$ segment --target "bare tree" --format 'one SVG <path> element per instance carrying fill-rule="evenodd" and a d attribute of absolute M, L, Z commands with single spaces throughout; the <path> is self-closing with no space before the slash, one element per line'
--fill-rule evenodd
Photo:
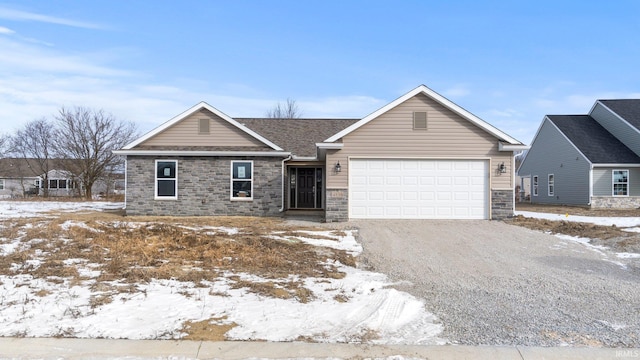
<path fill-rule="evenodd" d="M 302 112 L 299 108 L 295 100 L 287 98 L 286 103 L 282 104 L 279 102 L 271 109 L 266 112 L 266 117 L 270 118 L 285 119 L 296 119 L 302 117 Z"/>
<path fill-rule="evenodd" d="M 114 155 L 112 151 L 121 148 L 137 137 L 134 123 L 117 120 L 113 115 L 102 110 L 96 110 L 83 107 L 76 107 L 72 109 L 61 108 L 57 116 L 56 149 L 59 156 L 72 160 L 67 162 L 68 171 L 78 176 L 83 188 L 84 196 L 88 199 L 92 199 L 92 188 L 95 183 L 114 169 L 122 166 L 123 160 L 120 156 Z"/>
<path fill-rule="evenodd" d="M 10 141 L 10 150 L 18 156 L 22 158 L 34 176 L 42 176 L 43 181 L 41 185 L 43 189 L 43 196 L 47 198 L 49 194 L 48 187 L 48 174 L 51 169 L 51 162 L 54 151 L 53 150 L 54 128 L 50 122 L 45 118 L 41 118 L 30 122 L 25 125 L 23 129 L 17 131 Z"/>

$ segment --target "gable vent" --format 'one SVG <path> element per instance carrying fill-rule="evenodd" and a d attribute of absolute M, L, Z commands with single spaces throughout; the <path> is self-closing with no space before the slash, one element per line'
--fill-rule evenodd
<path fill-rule="evenodd" d="M 413 128 L 416 129 L 427 129 L 427 112 L 414 112 L 413 115 Z"/>
<path fill-rule="evenodd" d="M 209 134 L 210 132 L 210 123 L 209 119 L 199 119 L 199 134 Z"/>

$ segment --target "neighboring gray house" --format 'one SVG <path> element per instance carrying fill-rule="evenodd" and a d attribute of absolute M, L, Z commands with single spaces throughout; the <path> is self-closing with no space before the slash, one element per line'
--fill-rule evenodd
<path fill-rule="evenodd" d="M 288 211 L 321 213 L 328 222 L 347 220 L 351 218 L 404 219 L 499 219 L 513 214 L 515 178 L 514 153 L 526 149 L 525 145 L 423 85 L 421 85 L 362 119 L 256 119 L 232 118 L 203 101 L 114 153 L 126 156 L 126 212 L 130 215 L 235 215 L 276 216 Z"/>
<path fill-rule="evenodd" d="M 78 186 L 74 176 L 67 171 L 62 170 L 61 161 L 67 161 L 69 160 L 49 159 L 47 166 L 41 166 L 36 159 L 12 158 L 2 158 L 0 161 L 0 198 L 13 198 L 27 196 L 35 196 L 42 195 L 45 187 L 44 180 L 44 173 L 40 173 L 40 169 L 45 168 L 50 169 L 47 175 L 49 196 L 73 196 L 78 195 Z"/>
<path fill-rule="evenodd" d="M 530 179 L 530 197 L 532 203 L 590 206 L 594 208 L 636 208 L 640 206 L 640 99 L 626 99 L 622 100 L 597 100 L 588 115 L 546 115 L 518 171 L 518 176 Z"/>

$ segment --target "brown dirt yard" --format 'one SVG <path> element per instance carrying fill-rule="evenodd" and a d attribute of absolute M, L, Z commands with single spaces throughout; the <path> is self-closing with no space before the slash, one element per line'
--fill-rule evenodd
<path fill-rule="evenodd" d="M 633 252 L 640 253 L 640 233 L 625 231 L 616 226 L 602 226 L 586 223 L 563 221 L 555 221 L 540 219 L 526 218 L 522 216 L 518 216 L 505 220 L 507 223 L 553 234 L 561 234 L 592 239 L 591 244 L 609 247 L 616 252 Z M 579 207 L 543 205 L 524 203 L 516 203 L 516 211 L 524 211 L 546 213 L 574 216 L 613 217 L 640 217 L 640 209 L 594 209 Z"/>

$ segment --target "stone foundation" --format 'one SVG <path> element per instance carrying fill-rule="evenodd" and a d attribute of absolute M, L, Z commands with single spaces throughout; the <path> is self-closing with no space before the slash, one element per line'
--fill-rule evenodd
<path fill-rule="evenodd" d="M 494 220 L 499 220 L 507 218 L 513 216 L 514 212 L 513 204 L 514 200 L 514 194 L 513 190 L 492 190 L 491 205 L 491 218 Z"/>
<path fill-rule="evenodd" d="M 326 189 L 326 202 L 325 221 L 330 223 L 331 222 L 341 222 L 348 221 L 348 189 Z"/>
<path fill-rule="evenodd" d="M 600 197 L 593 196 L 591 200 L 591 208 L 616 209 L 634 209 L 640 207 L 640 197 L 634 196 L 624 197 L 598 196 Z"/>

